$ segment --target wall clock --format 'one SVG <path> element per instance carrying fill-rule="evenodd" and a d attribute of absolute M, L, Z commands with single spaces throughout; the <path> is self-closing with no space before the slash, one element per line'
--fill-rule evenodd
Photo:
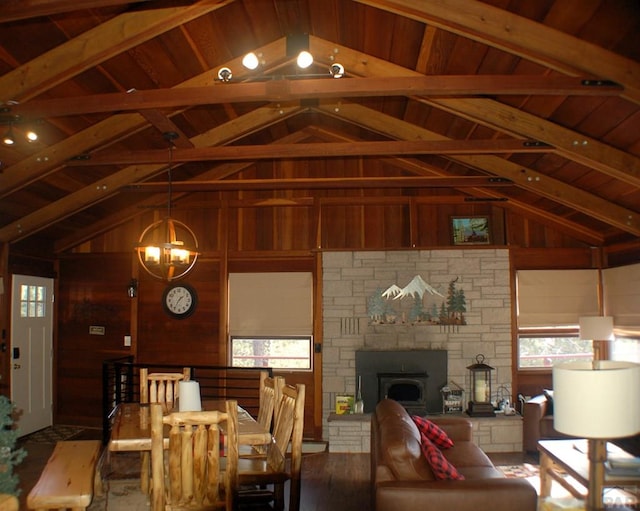
<path fill-rule="evenodd" d="M 163 309 L 171 317 L 178 319 L 183 319 L 192 315 L 195 310 L 197 303 L 197 295 L 195 289 L 191 286 L 187 284 L 175 284 L 169 286 L 164 290 L 162 300 Z"/>

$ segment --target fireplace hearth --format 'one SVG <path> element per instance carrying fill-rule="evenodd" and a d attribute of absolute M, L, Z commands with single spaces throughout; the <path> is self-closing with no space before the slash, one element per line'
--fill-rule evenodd
<path fill-rule="evenodd" d="M 356 355 L 356 379 L 361 378 L 365 413 L 371 413 L 378 402 L 386 397 L 397 400 L 411 413 L 419 415 L 442 413 L 442 396 L 440 390 L 447 382 L 447 350 L 357 350 Z"/>

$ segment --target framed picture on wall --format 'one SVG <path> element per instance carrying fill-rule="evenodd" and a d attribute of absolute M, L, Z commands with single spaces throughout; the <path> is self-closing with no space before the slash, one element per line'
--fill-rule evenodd
<path fill-rule="evenodd" d="M 490 225 L 488 216 L 475 216 L 471 217 L 452 217 L 452 237 L 454 245 L 485 245 L 490 244 Z"/>

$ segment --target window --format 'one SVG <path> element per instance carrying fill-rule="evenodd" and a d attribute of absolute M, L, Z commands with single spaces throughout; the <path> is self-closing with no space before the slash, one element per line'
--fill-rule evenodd
<path fill-rule="evenodd" d="M 591 360 L 593 356 L 592 341 L 588 340 L 580 340 L 576 329 L 575 333 L 532 332 L 519 334 L 518 339 L 518 369 L 536 369 L 545 368 L 550 369 L 556 362 L 567 362 L 585 360 Z"/>
<path fill-rule="evenodd" d="M 313 348 L 312 344 L 313 324 L 313 281 L 312 274 L 308 272 L 267 272 L 263 273 L 229 273 L 229 314 L 230 364 L 235 367 L 269 367 L 279 369 L 308 371 L 312 369 Z"/>
<path fill-rule="evenodd" d="M 616 336 L 615 340 L 611 344 L 611 359 L 613 360 L 633 362 L 640 363 L 640 336 L 635 337 L 627 336 Z"/>
<path fill-rule="evenodd" d="M 311 370 L 312 350 L 312 336 L 251 337 L 245 336 L 231 336 L 232 367 L 270 367 L 275 369 L 298 370 Z"/>
<path fill-rule="evenodd" d="M 28 285 L 22 284 L 20 292 L 20 316 L 23 318 L 40 318 L 45 317 L 45 307 L 46 289 L 44 286 Z"/>

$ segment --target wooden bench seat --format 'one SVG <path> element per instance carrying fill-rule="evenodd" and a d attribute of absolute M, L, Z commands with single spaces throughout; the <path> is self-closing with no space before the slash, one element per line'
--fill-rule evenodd
<path fill-rule="evenodd" d="M 27 508 L 34 510 L 55 510 L 70 509 L 74 511 L 86 510 L 93 498 L 96 469 L 102 448 L 100 440 L 83 440 L 81 441 L 61 441 L 57 443 L 38 481 L 27 497 Z"/>

